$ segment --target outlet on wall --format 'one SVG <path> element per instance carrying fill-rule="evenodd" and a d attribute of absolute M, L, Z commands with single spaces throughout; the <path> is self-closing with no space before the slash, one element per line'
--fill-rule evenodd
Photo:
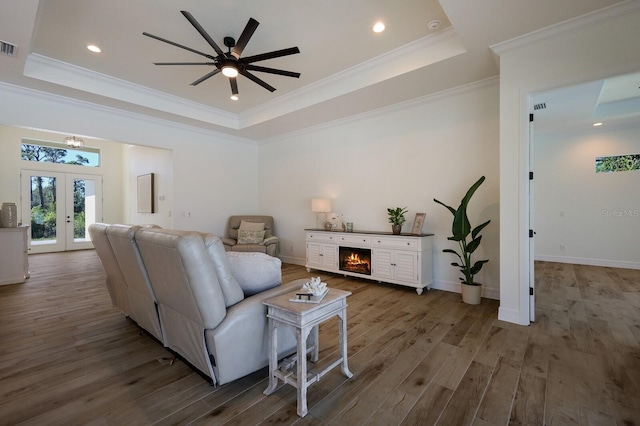
<path fill-rule="evenodd" d="M 560 251 L 565 251 L 565 247 L 564 245 L 560 245 L 560 247 L 559 245 Z"/>

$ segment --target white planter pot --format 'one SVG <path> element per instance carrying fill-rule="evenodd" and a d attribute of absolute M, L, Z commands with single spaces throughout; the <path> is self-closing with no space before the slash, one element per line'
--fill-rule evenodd
<path fill-rule="evenodd" d="M 463 302 L 469 304 L 475 305 L 480 304 L 481 300 L 481 285 L 474 285 L 476 286 L 469 285 L 461 284 L 462 296 Z"/>

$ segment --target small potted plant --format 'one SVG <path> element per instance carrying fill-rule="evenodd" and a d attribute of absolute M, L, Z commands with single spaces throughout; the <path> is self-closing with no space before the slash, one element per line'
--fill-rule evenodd
<path fill-rule="evenodd" d="M 461 287 L 463 300 L 465 303 L 476 304 L 480 304 L 481 294 L 481 284 L 474 281 L 474 277 L 489 260 L 479 260 L 473 263 L 471 257 L 480 244 L 483 237 L 478 233 L 490 223 L 490 220 L 472 229 L 467 214 L 467 206 L 473 194 L 484 181 L 486 177 L 482 176 L 467 192 L 457 209 L 451 207 L 434 198 L 434 202 L 442 205 L 448 209 L 454 217 L 452 227 L 452 235 L 447 239 L 459 243 L 459 251 L 444 248 L 443 252 L 456 254 L 460 262 L 453 262 L 451 265 L 459 268 L 463 275 L 460 279 L 462 283 Z"/>
<path fill-rule="evenodd" d="M 403 224 L 406 220 L 405 216 L 404 216 L 407 211 L 407 207 L 403 208 L 398 207 L 396 208 L 387 208 L 388 213 L 389 217 L 389 221 L 392 225 L 392 232 L 397 235 L 401 233 L 401 229 Z"/>

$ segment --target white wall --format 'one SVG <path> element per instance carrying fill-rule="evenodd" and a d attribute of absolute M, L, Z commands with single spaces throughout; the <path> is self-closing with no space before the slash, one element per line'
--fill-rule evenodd
<path fill-rule="evenodd" d="M 536 237 L 535 246 L 535 259 L 568 263 L 631 268 L 640 269 L 640 246 L 637 239 L 640 234 L 640 171 L 595 173 L 595 157 L 631 154 L 640 154 L 640 127 L 608 131 L 604 129 L 583 135 L 544 137 L 536 137 L 533 146 L 535 171 L 534 204 Z"/>
<path fill-rule="evenodd" d="M 529 40 L 517 40 L 495 48 L 500 56 L 500 262 L 500 319 L 521 324 L 529 324 L 529 278 L 528 217 L 529 211 L 528 178 L 529 144 L 528 129 L 529 99 L 534 93 L 640 70 L 640 50 L 637 46 L 640 35 L 640 19 L 639 2 L 629 2 L 605 12 L 609 19 L 595 23 L 590 17 L 581 27 L 575 21 L 564 29 L 558 28 L 536 34 Z"/>
<path fill-rule="evenodd" d="M 128 166 L 125 172 L 125 209 L 127 213 L 127 222 L 135 224 L 155 224 L 165 228 L 173 229 L 173 170 L 172 151 L 163 149 L 131 145 L 126 145 L 124 152 L 125 162 Z M 154 173 L 154 213 L 139 213 L 137 203 L 137 177 L 145 174 Z"/>
<path fill-rule="evenodd" d="M 498 142 L 498 81 L 491 80 L 373 113 L 276 139 L 260 146 L 259 182 L 260 204 L 264 212 L 274 216 L 277 233 L 280 238 L 283 261 L 301 264 L 305 263 L 305 246 L 304 229 L 315 227 L 315 214 L 311 212 L 311 198 L 331 198 L 333 211 L 344 214 L 344 221 L 354 222 L 354 230 L 390 231 L 386 208 L 408 206 L 409 214 L 403 229 L 409 232 L 416 212 L 425 212 L 427 217 L 422 232 L 435 233 L 434 264 L 435 287 L 459 291 L 458 270 L 450 266 L 451 256 L 441 253 L 442 248 L 453 248 L 452 243 L 446 240 L 451 231 L 452 216 L 445 208 L 434 203 L 433 197 L 456 207 L 467 190 L 482 174 L 487 178 L 472 200 L 469 213 L 473 225 L 489 219 L 493 221 L 483 234 L 484 240 L 478 255 L 491 259 L 478 277 L 486 296 L 497 298 L 499 290 L 499 258 L 498 239 L 499 221 Z"/>
<path fill-rule="evenodd" d="M 105 221 L 120 222 L 124 221 L 123 210 L 123 201 L 120 189 L 123 185 L 122 145 L 107 141 L 94 139 L 84 138 L 87 146 L 101 149 L 101 167 L 92 167 L 29 162 L 21 160 L 21 148 L 22 138 L 28 138 L 38 140 L 61 143 L 66 135 L 23 128 L 0 125 L 0 149 L 2 153 L 0 157 L 0 202 L 15 202 L 18 206 L 20 218 L 22 214 L 20 200 L 20 170 L 42 170 L 56 172 L 75 172 L 81 174 L 103 176 L 103 216 Z M 113 188 L 119 188 L 115 192 Z"/>
<path fill-rule="evenodd" d="M 50 131 L 105 139 L 125 144 L 133 144 L 167 149 L 173 152 L 173 211 L 185 212 L 184 217 L 179 214 L 173 217 L 173 227 L 183 229 L 193 229 L 223 234 L 228 216 L 235 214 L 246 214 L 258 211 L 257 176 L 258 150 L 254 142 L 137 115 L 5 84 L 0 84 L 0 125 L 17 126 L 50 130 Z M 105 209 L 118 210 L 121 214 L 105 215 L 105 221 L 128 221 L 124 214 L 124 202 L 128 199 L 121 186 L 105 187 L 105 191 L 120 191 L 117 208 L 105 202 Z M 18 193 L 19 182 L 16 174 L 3 170 L 1 188 L 9 188 L 7 196 Z M 119 162 L 124 162 L 126 157 L 121 157 Z"/>

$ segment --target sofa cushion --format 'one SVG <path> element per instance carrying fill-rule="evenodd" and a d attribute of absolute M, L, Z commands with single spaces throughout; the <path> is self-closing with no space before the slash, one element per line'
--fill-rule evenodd
<path fill-rule="evenodd" d="M 239 230 L 250 231 L 264 231 L 265 229 L 265 223 L 263 222 L 254 222 L 246 221 L 242 220 L 240 226 L 239 225 Z"/>
<path fill-rule="evenodd" d="M 235 252 L 231 251 L 226 253 L 233 274 L 243 291 L 246 298 L 247 297 L 277 286 L 281 284 L 281 260 L 263 253 L 253 252 Z"/>
<path fill-rule="evenodd" d="M 202 236 L 206 250 L 213 263 L 214 269 L 221 287 L 225 301 L 225 306 L 228 307 L 236 304 L 244 299 L 244 295 L 243 290 L 231 271 L 226 252 L 219 237 L 212 234 L 202 234 Z"/>
<path fill-rule="evenodd" d="M 260 231 L 249 231 L 240 229 L 238 232 L 238 237 L 237 244 L 261 244 L 264 240 L 265 232 L 264 230 Z"/>

